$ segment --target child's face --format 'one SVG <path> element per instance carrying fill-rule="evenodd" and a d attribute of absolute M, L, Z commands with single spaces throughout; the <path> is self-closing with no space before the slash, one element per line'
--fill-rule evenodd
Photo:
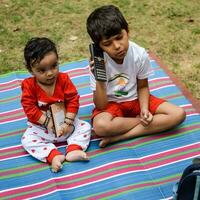
<path fill-rule="evenodd" d="M 122 29 L 121 33 L 118 34 L 113 36 L 108 39 L 104 39 L 101 41 L 100 41 L 99 45 L 103 50 L 104 51 L 113 59 L 116 63 L 121 64 L 123 63 L 123 60 L 127 52 L 129 44 L 129 36 L 126 30 Z"/>
<path fill-rule="evenodd" d="M 46 85 L 50 86 L 55 84 L 59 70 L 58 65 L 58 59 L 56 54 L 54 53 L 56 52 L 49 52 L 49 53 L 45 55 L 43 59 L 38 63 L 37 63 L 32 66 L 32 73 L 35 77 L 39 84 Z"/>

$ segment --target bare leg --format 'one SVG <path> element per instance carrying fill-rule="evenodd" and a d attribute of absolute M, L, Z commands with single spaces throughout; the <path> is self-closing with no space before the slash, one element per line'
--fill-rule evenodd
<path fill-rule="evenodd" d="M 68 162 L 79 161 L 89 161 L 89 158 L 85 152 L 81 150 L 73 150 L 75 151 L 70 151 L 68 154 L 67 152 L 66 159 Z"/>
<path fill-rule="evenodd" d="M 58 155 L 54 157 L 51 164 L 52 168 L 53 173 L 54 172 L 58 172 L 62 167 L 62 164 L 65 160 L 65 156 L 63 155 Z"/>
<path fill-rule="evenodd" d="M 145 127 L 141 124 L 139 124 L 130 130 L 120 135 L 110 136 L 103 138 L 99 145 L 101 147 L 105 147 L 107 144 L 119 141 L 125 140 L 136 137 L 149 134 L 157 133 L 162 131 L 167 130 L 181 123 L 185 118 L 185 113 L 183 109 L 167 102 L 163 102 L 158 108 L 153 118 L 153 121 L 146 127 Z"/>
<path fill-rule="evenodd" d="M 95 133 L 99 136 L 108 137 L 106 136 L 111 136 L 120 135 L 130 130 L 134 127 L 138 125 L 140 123 L 140 119 L 139 118 L 121 117 L 114 117 L 110 114 L 111 113 L 103 112 L 99 114 L 93 119 L 93 126 Z"/>

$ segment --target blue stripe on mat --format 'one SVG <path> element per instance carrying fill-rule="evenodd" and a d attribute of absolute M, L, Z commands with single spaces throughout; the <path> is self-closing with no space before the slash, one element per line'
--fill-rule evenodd
<path fill-rule="evenodd" d="M 181 89 L 177 87 L 163 69 L 158 64 L 155 60 L 151 60 L 152 67 L 154 72 L 150 77 L 150 87 L 153 94 L 159 97 L 166 98 L 171 102 L 177 105 L 183 106 L 186 110 L 187 116 L 186 120 L 178 127 L 160 134 L 141 137 L 111 145 L 104 149 L 98 149 L 99 139 L 92 140 L 88 149 L 88 153 L 91 159 L 89 162 L 81 162 L 69 163 L 65 162 L 62 171 L 56 174 L 52 173 L 48 165 L 40 162 L 28 155 L 23 149 L 20 142 L 22 134 L 26 127 L 26 118 L 23 118 L 23 113 L 18 113 L 19 121 L 10 122 L 13 116 L 10 112 L 21 108 L 20 99 L 21 92 L 20 87 L 21 80 L 31 75 L 26 72 L 20 72 L 12 73 L 0 76 L 0 164 L 0 199 L 2 194 L 6 194 L 5 199 L 22 199 L 27 198 L 55 200 L 56 199 L 130 199 L 139 200 L 143 199 L 154 200 L 169 198 L 172 196 L 172 187 L 179 178 L 184 168 L 191 163 L 192 158 L 197 154 L 200 149 L 200 115 L 191 104 L 190 100 L 183 96 Z M 61 64 L 60 69 L 62 72 L 68 71 L 81 96 L 81 105 L 78 115 L 82 118 L 90 122 L 90 118 L 93 107 L 92 100 L 91 91 L 89 87 L 89 77 L 87 73 L 88 60 Z M 59 148 L 64 154 L 66 144 L 63 144 Z M 37 185 L 48 182 L 47 185 L 37 188 Z M 25 188 L 19 192 L 20 187 Z M 70 179 L 76 175 L 79 177 Z M 87 99 L 84 95 L 88 95 Z M 34 196 L 26 196 L 28 194 Z"/>

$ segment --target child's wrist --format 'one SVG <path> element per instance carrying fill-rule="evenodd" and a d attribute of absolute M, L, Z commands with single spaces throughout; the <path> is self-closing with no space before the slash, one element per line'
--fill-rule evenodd
<path fill-rule="evenodd" d="M 69 125 L 72 125 L 74 122 L 74 118 L 68 117 L 66 116 L 64 120 L 64 124 L 65 123 Z"/>
<path fill-rule="evenodd" d="M 73 121 L 72 122 L 74 121 L 74 118 L 68 117 L 66 115 L 65 120 Z"/>
<path fill-rule="evenodd" d="M 75 129 L 75 127 L 73 123 L 69 123 L 64 121 L 64 124 L 70 127 L 72 127 L 72 129 L 71 133 L 73 133 Z"/>
<path fill-rule="evenodd" d="M 45 112 L 45 118 L 46 116 L 45 120 L 42 125 L 46 128 L 47 128 L 51 118 L 51 115 L 49 111 L 47 110 L 46 114 Z"/>
<path fill-rule="evenodd" d="M 50 117 L 49 116 L 46 116 L 45 120 L 42 125 L 43 125 L 46 129 L 49 123 L 50 119 Z"/>
<path fill-rule="evenodd" d="M 99 81 L 95 81 L 97 82 L 95 83 L 101 87 L 105 87 L 106 86 L 106 82 Z"/>
<path fill-rule="evenodd" d="M 74 124 L 72 122 L 64 121 L 64 125 L 65 124 L 69 126 L 70 126 Z"/>

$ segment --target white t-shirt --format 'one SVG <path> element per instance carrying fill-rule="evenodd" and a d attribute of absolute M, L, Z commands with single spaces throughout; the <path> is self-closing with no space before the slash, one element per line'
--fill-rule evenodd
<path fill-rule="evenodd" d="M 148 55 L 145 50 L 145 49 L 137 45 L 136 43 L 129 41 L 129 45 L 127 53 L 124 59 L 123 64 L 117 64 L 108 54 L 104 52 L 104 57 L 106 70 L 107 80 L 106 84 L 107 90 L 108 101 L 121 102 L 123 102 L 133 100 L 138 98 L 137 89 L 137 79 L 147 79 L 151 71 L 150 61 L 149 60 Z M 92 90 L 95 91 L 96 89 L 96 81 L 94 76 L 92 72 L 90 70 L 90 85 Z"/>

